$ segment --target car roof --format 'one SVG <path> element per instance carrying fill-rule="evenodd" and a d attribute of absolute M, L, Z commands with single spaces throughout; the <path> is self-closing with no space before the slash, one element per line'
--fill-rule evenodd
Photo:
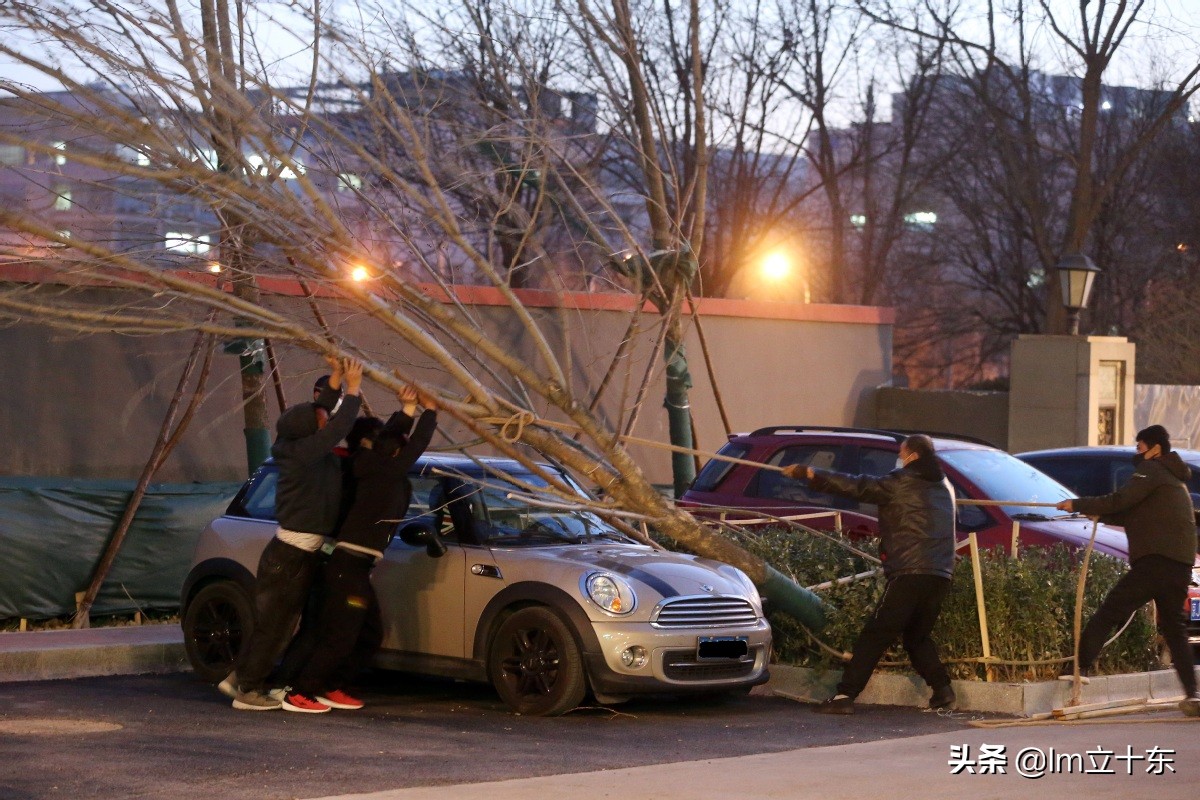
<path fill-rule="evenodd" d="M 884 440 L 898 445 L 909 435 L 925 432 L 918 431 L 828 426 L 800 426 L 782 425 L 760 428 L 748 433 L 742 433 L 731 436 L 730 439 L 789 438 L 810 438 L 859 439 L 873 441 Z M 927 434 L 933 440 L 935 451 L 952 450 L 994 450 L 998 448 L 981 440 L 971 437 L 932 432 Z"/>
<path fill-rule="evenodd" d="M 1019 458 L 1032 457 L 1098 457 L 1127 456 L 1135 453 L 1135 447 L 1131 445 L 1107 445 L 1103 446 L 1079 446 L 1056 448 L 1022 452 L 1014 455 Z M 1190 462 L 1200 462 L 1200 450 L 1196 450 L 1184 448 L 1173 448 L 1172 452 L 1178 453 L 1183 460 Z"/>

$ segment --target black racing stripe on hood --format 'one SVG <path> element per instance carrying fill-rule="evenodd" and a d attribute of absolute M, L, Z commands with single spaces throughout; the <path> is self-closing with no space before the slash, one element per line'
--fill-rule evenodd
<path fill-rule="evenodd" d="M 622 575 L 637 579 L 651 588 L 665 598 L 678 596 L 682 593 L 660 578 L 640 568 L 609 559 L 602 559 L 594 562 L 596 566 Z"/>

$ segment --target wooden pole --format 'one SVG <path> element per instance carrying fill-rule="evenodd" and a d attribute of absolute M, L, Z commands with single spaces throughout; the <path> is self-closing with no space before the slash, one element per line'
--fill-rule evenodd
<path fill-rule="evenodd" d="M 1080 704 L 1082 682 L 1080 676 L 1079 654 L 1082 622 L 1082 609 L 1087 575 L 1090 559 L 1098 529 L 1098 519 L 1093 519 L 1093 529 L 1085 550 L 1077 584 L 1073 631 L 1074 631 L 1074 652 L 1071 699 L 1068 705 L 1075 706 Z"/>
<path fill-rule="evenodd" d="M 969 535 L 969 544 L 977 603 L 977 610 L 980 628 L 983 655 L 984 659 L 990 659 L 991 655 L 982 576 L 979 558 L 979 552 L 976 534 L 972 531 Z M 990 682 L 993 677 L 993 667 L 987 666 L 987 678 Z"/>
<path fill-rule="evenodd" d="M 1020 521 L 1014 519 L 1012 523 L 1012 528 L 1011 547 L 1010 554 L 1012 558 L 1016 559 L 1018 556 L 1018 545 L 1020 530 Z"/>

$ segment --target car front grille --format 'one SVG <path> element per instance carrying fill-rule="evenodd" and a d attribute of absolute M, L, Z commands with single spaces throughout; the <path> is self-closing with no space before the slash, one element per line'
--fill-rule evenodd
<path fill-rule="evenodd" d="M 754 626 L 759 620 L 752 605 L 745 599 L 734 597 L 706 596 L 693 596 L 673 599 L 663 602 L 651 617 L 651 624 L 662 628 L 727 627 Z"/>
<path fill-rule="evenodd" d="M 742 659 L 720 660 L 697 660 L 695 650 L 673 650 L 665 653 L 663 659 L 663 674 L 667 679 L 681 682 L 727 680 L 748 677 L 753 674 L 756 660 L 752 652 L 749 658 Z"/>

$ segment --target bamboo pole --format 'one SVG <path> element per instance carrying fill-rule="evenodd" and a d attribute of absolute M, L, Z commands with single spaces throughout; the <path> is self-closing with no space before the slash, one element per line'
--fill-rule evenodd
<path fill-rule="evenodd" d="M 1082 609 L 1085 588 L 1090 559 L 1098 529 L 1098 520 L 1094 519 L 1092 532 L 1085 550 L 1077 584 L 1073 626 L 1074 626 L 1074 657 L 1073 661 L 1071 698 L 1068 706 L 1079 706 L 1082 682 L 1080 676 L 1079 655 L 1082 621 Z"/>
<path fill-rule="evenodd" d="M 982 576 L 979 558 L 979 552 L 976 534 L 972 531 L 969 535 L 969 542 L 977 604 L 977 609 L 981 635 L 983 658 L 990 659 L 991 655 Z M 989 665 L 986 670 L 988 682 L 993 679 L 993 668 Z"/>

